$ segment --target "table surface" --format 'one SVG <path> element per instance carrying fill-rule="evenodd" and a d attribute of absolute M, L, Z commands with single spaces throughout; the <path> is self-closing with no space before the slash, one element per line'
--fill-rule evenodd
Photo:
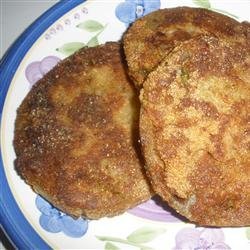
<path fill-rule="evenodd" d="M 43 13 L 56 3 L 59 0 L 0 0 L 0 59 L 11 45 L 26 28 Z"/>

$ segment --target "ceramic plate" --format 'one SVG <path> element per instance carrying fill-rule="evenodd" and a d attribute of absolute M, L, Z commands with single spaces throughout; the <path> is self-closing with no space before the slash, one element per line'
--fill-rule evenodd
<path fill-rule="evenodd" d="M 43 15 L 27 29 L 11 48 L 1 62 L 0 80 L 1 148 L 0 176 L 1 194 L 0 211 L 1 221 L 4 229 L 18 248 L 31 249 L 46 249 L 50 248 L 61 249 L 73 248 L 94 249 L 208 249 L 250 249 L 250 228 L 220 228 L 214 229 L 197 227 L 181 220 L 165 206 L 160 206 L 157 200 L 151 200 L 119 216 L 92 221 L 81 219 L 75 220 L 54 208 L 31 190 L 19 177 L 14 170 L 13 163 L 15 156 L 12 143 L 16 110 L 34 83 L 50 70 L 56 63 L 83 46 L 94 46 L 109 41 L 115 41 L 119 40 L 129 24 L 139 17 L 160 8 L 180 6 L 188 6 L 209 8 L 227 14 L 241 21 L 249 19 L 250 1 L 218 1 L 198 0 L 194 1 L 154 0 L 140 0 L 104 1 L 91 0 L 87 1 L 61 1 Z"/>

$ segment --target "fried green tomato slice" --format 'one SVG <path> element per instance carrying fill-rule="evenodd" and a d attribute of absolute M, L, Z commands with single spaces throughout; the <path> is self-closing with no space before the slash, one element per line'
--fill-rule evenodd
<path fill-rule="evenodd" d="M 201 34 L 212 34 L 215 36 L 230 39 L 230 40 L 239 42 L 245 39 L 246 26 L 245 27 L 235 20 L 226 16 L 206 9 L 185 7 L 178 7 L 176 8 L 162 9 L 151 13 L 135 21 L 125 34 L 123 39 L 126 58 L 129 70 L 129 74 L 137 87 L 140 88 L 147 76 L 161 61 L 165 57 L 166 53 L 170 52 L 178 43 L 184 41 Z"/>
<path fill-rule="evenodd" d="M 36 192 L 44 197 L 54 205 L 63 211 L 76 217 L 81 216 L 94 219 L 106 216 L 113 216 L 121 213 L 150 198 L 151 194 L 139 158 L 136 145 L 138 131 L 139 101 L 135 92 L 127 77 L 119 43 L 112 42 L 95 48 L 85 48 L 61 62 L 38 82 L 27 95 L 18 109 L 15 125 L 14 147 L 16 153 L 15 168 L 20 175 Z"/>
<path fill-rule="evenodd" d="M 250 108 L 250 47 L 246 45 L 232 47 L 230 43 L 214 37 L 204 36 L 188 40 L 176 47 L 148 77 L 141 92 L 140 135 L 144 154 L 146 161 L 147 173 L 151 181 L 154 191 L 159 195 L 181 214 L 199 225 L 218 226 L 239 226 L 250 225 L 250 118 L 249 114 Z"/>

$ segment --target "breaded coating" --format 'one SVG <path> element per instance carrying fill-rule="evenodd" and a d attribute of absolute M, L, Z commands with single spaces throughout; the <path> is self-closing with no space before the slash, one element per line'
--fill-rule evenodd
<path fill-rule="evenodd" d="M 151 13 L 135 21 L 126 33 L 123 40 L 125 53 L 128 64 L 129 74 L 137 87 L 141 87 L 148 74 L 160 63 L 167 53 L 168 53 L 179 43 L 201 34 L 212 34 L 220 38 L 226 38 L 235 41 L 240 42 L 245 39 L 246 27 L 245 27 L 235 20 L 226 16 L 206 9 L 185 7 L 178 7 L 176 8 L 162 9 Z"/>
<path fill-rule="evenodd" d="M 147 173 L 151 181 L 154 191 L 158 194 L 180 213 L 192 221 L 200 225 L 219 226 L 243 226 L 250 225 L 250 72 L 250 49 L 249 45 L 234 46 L 226 41 L 209 36 L 201 36 L 186 41 L 176 47 L 148 77 L 141 92 L 140 134 L 147 167 Z"/>
<path fill-rule="evenodd" d="M 15 167 L 17 171 L 32 188 L 61 210 L 76 217 L 80 216 L 95 219 L 106 216 L 114 216 L 150 198 L 151 194 L 137 152 L 136 144 L 138 131 L 139 101 L 135 92 L 127 77 L 119 43 L 112 42 L 93 48 L 85 48 L 59 63 L 56 67 L 35 84 L 18 109 L 15 127 L 14 147 L 16 154 Z"/>

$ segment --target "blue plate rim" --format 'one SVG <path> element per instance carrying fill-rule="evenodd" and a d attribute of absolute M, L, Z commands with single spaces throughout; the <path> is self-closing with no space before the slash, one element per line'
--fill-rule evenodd
<path fill-rule="evenodd" d="M 62 16 L 69 11 L 78 5 L 86 1 L 87 0 L 62 0 L 57 3 L 48 10 L 32 23 L 19 37 L 7 51 L 2 58 L 0 62 L 0 121 L 2 118 L 2 114 L 6 96 L 13 77 L 17 69 L 23 58 L 31 47 L 46 29 Z M 0 148 L 0 225 L 8 235 L 16 249 L 50 249 L 51 247 L 43 240 L 29 223 L 21 211 L 11 191 L 4 171 L 1 147 Z"/>

